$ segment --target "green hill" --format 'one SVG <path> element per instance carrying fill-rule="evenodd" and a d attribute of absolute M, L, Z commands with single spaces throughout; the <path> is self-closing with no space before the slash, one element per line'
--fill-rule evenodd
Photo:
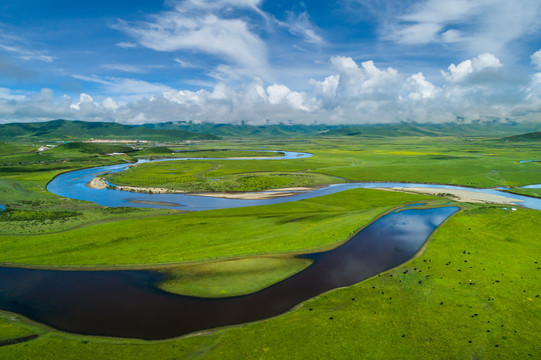
<path fill-rule="evenodd" d="M 327 125 L 291 125 L 287 124 L 267 125 L 256 126 L 252 125 L 223 124 L 207 123 L 201 123 L 197 124 L 182 122 L 165 122 L 167 123 L 149 124 L 143 125 L 149 128 L 156 129 L 165 129 L 169 130 L 178 129 L 183 129 L 190 132 L 207 133 L 222 137 L 262 137 L 273 138 L 312 136 L 318 135 L 320 132 L 325 131 L 331 126 Z"/>
<path fill-rule="evenodd" d="M 326 136 L 330 137 L 347 136 L 370 137 L 423 136 L 454 136 L 469 137 L 484 136 L 497 137 L 513 135 L 536 130 L 540 127 L 538 123 L 523 123 L 492 121 L 465 123 L 452 122 L 439 124 L 428 123 L 424 124 L 414 123 L 351 125 L 330 125 L 326 124 L 302 125 L 279 124 L 275 125 L 262 125 L 258 126 L 248 125 L 201 123 L 197 124 L 184 122 L 171 122 L 143 125 L 153 129 L 170 130 L 183 129 L 187 131 L 211 134 L 225 138 L 244 137 L 252 138 L 257 137 L 265 138 Z"/>
<path fill-rule="evenodd" d="M 438 136 L 438 133 L 430 129 L 408 124 L 400 124 L 398 125 L 377 125 L 355 126 L 333 129 L 321 134 L 323 136 L 364 136 L 373 137 L 396 136 Z"/>
<path fill-rule="evenodd" d="M 0 141 L 34 141 L 38 140 L 49 141 L 73 141 L 95 139 L 113 139 L 166 141 L 197 140 L 227 138 L 303 138 L 315 136 L 335 137 L 344 136 L 367 137 L 426 136 L 451 136 L 474 137 L 478 136 L 497 137 L 507 136 L 510 141 L 530 141 L 540 137 L 539 132 L 532 132 L 539 130 L 539 123 L 523 123 L 492 121 L 474 122 L 466 124 L 453 122 L 438 124 L 427 123 L 421 124 L 412 122 L 392 124 L 342 125 L 314 124 L 310 125 L 279 124 L 273 125 L 220 124 L 208 123 L 173 122 L 139 125 L 126 125 L 110 122 L 93 122 L 58 120 L 34 123 L 12 123 L 0 125 Z"/>
<path fill-rule="evenodd" d="M 507 137 L 502 139 L 502 140 L 509 141 L 537 141 L 541 141 L 541 132 L 533 132 L 529 133 L 518 135 Z"/>
<path fill-rule="evenodd" d="M 180 128 L 174 129 L 154 129 L 139 125 L 126 125 L 110 122 L 93 122 L 58 120 L 52 120 L 54 121 L 29 123 L 11 123 L 0 125 L 0 140 L 19 141 L 34 141 L 38 140 L 53 141 L 65 141 L 99 139 L 116 139 L 170 141 L 189 140 L 214 139 L 218 139 L 217 136 L 201 133 L 195 133 Z"/>
<path fill-rule="evenodd" d="M 450 123 L 434 124 L 430 123 L 424 124 L 409 123 L 393 124 L 381 124 L 339 127 L 327 131 L 321 134 L 323 136 L 353 136 L 376 137 L 384 137 L 389 136 L 393 137 L 402 136 L 458 136 L 465 137 L 488 136 L 499 136 L 519 133 L 526 130 L 535 129 L 539 125 L 532 123 L 513 123 L 491 122 L 476 122 L 467 124 L 455 123 Z"/>

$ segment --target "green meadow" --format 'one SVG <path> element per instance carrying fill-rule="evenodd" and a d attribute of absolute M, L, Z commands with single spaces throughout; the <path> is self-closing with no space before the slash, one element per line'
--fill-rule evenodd
<path fill-rule="evenodd" d="M 302 159 L 266 161 L 186 161 L 146 164 L 132 168 L 128 171 L 108 176 L 111 182 L 119 185 L 156 186 L 177 190 L 196 191 L 241 191 L 262 190 L 293 186 L 309 186 L 340 182 L 373 181 L 436 183 L 486 188 L 491 187 L 515 187 L 538 183 L 541 177 L 541 162 L 520 163 L 520 161 L 539 157 L 541 145 L 534 143 L 510 143 L 485 139 L 469 139 L 452 137 L 430 138 L 407 137 L 401 138 L 367 139 L 338 138 L 334 139 L 313 139 L 309 142 L 281 141 L 270 142 L 269 146 L 282 150 L 313 152 L 314 157 Z M 229 148 L 245 148 L 254 146 L 253 142 L 226 143 Z"/>
<path fill-rule="evenodd" d="M 378 138 L 313 136 L 307 139 L 240 139 L 208 140 L 189 145 L 168 144 L 161 151 L 154 147 L 131 151 L 101 146 L 65 145 L 39 153 L 33 144 L 0 143 L 0 203 L 8 208 L 0 213 L 0 262 L 17 266 L 108 269 L 133 268 L 156 269 L 167 276 L 159 286 L 166 291 L 195 296 L 215 297 L 245 294 L 267 287 L 304 269 L 310 262 L 294 255 L 332 249 L 384 214 L 408 204 L 424 203 L 428 206 L 443 206 L 450 199 L 366 189 L 356 189 L 321 197 L 276 205 L 187 213 L 171 210 L 103 207 L 93 203 L 63 198 L 47 192 L 46 185 L 56 174 L 77 169 L 125 162 L 144 157 L 186 156 L 217 157 L 273 156 L 277 153 L 241 151 L 254 149 L 313 152 L 313 158 L 265 161 L 233 160 L 175 161 L 140 165 L 107 177 L 118 185 L 167 187 L 173 190 L 200 191 L 253 191 L 295 186 L 315 186 L 340 182 L 381 181 L 437 183 L 478 187 L 511 187 L 510 191 L 539 197 L 539 189 L 518 189 L 524 185 L 541 183 L 541 163 L 520 161 L 540 158 L 541 145 L 536 142 L 512 143 L 496 139 L 453 137 L 386 137 Z M 541 217 L 538 211 L 518 207 L 517 211 L 502 211 L 504 205 L 452 203 L 462 208 L 435 231 L 415 259 L 353 286 L 330 291 L 305 302 L 286 313 L 268 320 L 206 331 L 174 339 L 155 341 L 109 338 L 69 334 L 42 326 L 12 313 L 0 312 L 0 359 L 183 359 L 188 358 L 223 359 L 387 358 L 398 359 L 512 359 L 541 357 L 541 288 Z M 30 335 L 38 337 L 19 343 L 8 342 Z M 124 156 L 106 154 L 125 152 Z"/>

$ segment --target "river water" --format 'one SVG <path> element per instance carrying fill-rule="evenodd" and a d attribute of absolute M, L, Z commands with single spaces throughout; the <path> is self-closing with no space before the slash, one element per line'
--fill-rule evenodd
<path fill-rule="evenodd" d="M 249 295 L 215 299 L 198 298 L 167 293 L 156 286 L 163 275 L 157 272 L 132 270 L 112 271 L 66 271 L 0 267 L 0 308 L 17 313 L 55 328 L 73 333 L 148 339 L 162 339 L 183 335 L 196 331 L 268 318 L 285 312 L 303 301 L 335 288 L 351 285 L 405 262 L 415 254 L 434 230 L 459 208 L 449 206 L 435 209 L 406 209 L 388 214 L 366 227 L 344 244 L 333 250 L 302 256 L 314 260 L 313 264 L 301 272 L 270 287 Z M 106 206 L 155 207 L 195 211 L 282 203 L 326 195 L 354 188 L 397 187 L 432 187 L 476 191 L 522 200 L 523 206 L 541 210 L 541 200 L 490 189 L 476 189 L 443 185 L 391 183 L 358 183 L 336 184 L 312 191 L 283 198 L 264 200 L 241 200 L 204 197 L 182 194 L 146 194 L 107 189 L 91 189 L 85 185 L 100 173 L 124 171 L 131 164 L 122 164 L 74 171 L 59 175 L 48 184 L 47 189 L 60 196 L 90 201 Z M 277 160 L 307 158 L 312 154 L 285 152 L 285 157 L 264 159 Z M 210 160 L 214 159 L 181 158 L 176 160 Z"/>
<path fill-rule="evenodd" d="M 433 230 L 459 209 L 455 207 L 444 207 L 435 209 L 406 209 L 388 214 L 366 227 L 344 244 L 332 250 L 303 256 L 314 260 L 313 264 L 299 273 L 270 287 L 249 295 L 215 299 L 198 298 L 167 293 L 157 288 L 156 283 L 162 279 L 161 273 L 149 271 L 63 271 L 0 267 L 0 308 L 20 314 L 34 320 L 64 331 L 82 334 L 149 339 L 161 339 L 174 337 L 201 330 L 264 319 L 286 312 L 301 302 L 335 288 L 349 286 L 407 261 L 419 250 Z"/>
<path fill-rule="evenodd" d="M 465 190 L 507 197 L 517 200 L 517 204 L 534 209 L 541 210 L 541 200 L 491 189 L 481 189 L 447 185 L 404 183 L 383 182 L 371 183 L 352 183 L 334 184 L 315 190 L 287 197 L 262 200 L 251 200 L 229 199 L 180 194 L 149 194 L 110 189 L 92 189 L 86 186 L 94 177 L 101 174 L 119 172 L 127 169 L 131 164 L 121 164 L 108 166 L 85 169 L 64 173 L 56 177 L 47 185 L 47 189 L 51 192 L 64 197 L 95 202 L 101 205 L 111 207 L 147 207 L 177 209 L 189 211 L 195 211 L 275 204 L 322 196 L 357 188 L 422 187 L 426 187 L 446 189 Z M 308 153 L 290 152 L 283 151 L 285 157 L 258 158 L 253 160 L 288 160 L 308 158 L 313 155 Z M 162 161 L 218 160 L 215 158 L 179 158 L 175 159 L 162 159 L 153 161 Z M 233 161 L 236 159 L 222 159 L 218 159 Z"/>

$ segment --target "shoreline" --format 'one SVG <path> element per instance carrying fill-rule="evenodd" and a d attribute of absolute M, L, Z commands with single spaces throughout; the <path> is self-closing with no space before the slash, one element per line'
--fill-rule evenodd
<path fill-rule="evenodd" d="M 258 192 L 204 192 L 196 193 L 179 190 L 175 190 L 163 188 L 123 186 L 117 185 L 111 188 L 102 177 L 95 177 L 85 185 L 89 188 L 100 190 L 110 188 L 117 190 L 157 194 L 183 194 L 195 196 L 213 197 L 229 199 L 254 200 L 264 200 L 285 197 L 299 194 L 318 189 L 322 187 L 321 185 L 309 187 L 294 187 L 275 189 L 266 190 Z"/>
<path fill-rule="evenodd" d="M 450 189 L 415 187 L 392 187 L 390 188 L 376 188 L 374 189 L 419 194 L 448 197 L 449 196 L 452 200 L 460 202 L 493 204 L 506 204 L 508 205 L 519 204 L 524 201 L 512 198 L 498 195 L 487 194 L 474 191 Z"/>

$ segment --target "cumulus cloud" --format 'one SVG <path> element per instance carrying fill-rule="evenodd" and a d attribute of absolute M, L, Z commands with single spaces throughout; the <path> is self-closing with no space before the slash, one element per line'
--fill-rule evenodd
<path fill-rule="evenodd" d="M 119 107 L 118 103 L 113 99 L 110 97 L 108 97 L 104 99 L 101 104 L 104 109 L 108 110 L 113 112 L 117 110 Z"/>
<path fill-rule="evenodd" d="M 492 54 L 488 53 L 483 53 L 472 59 L 466 60 L 457 65 L 452 64 L 448 67 L 449 73 L 442 71 L 442 75 L 449 81 L 454 82 L 458 82 L 463 81 L 470 77 L 472 74 L 481 72 L 489 70 L 494 70 L 502 67 L 503 66 L 499 59 Z"/>
<path fill-rule="evenodd" d="M 10 89 L 0 87 L 0 100 L 17 100 L 19 101 L 24 99 L 25 97 L 24 95 L 18 94 L 13 93 Z"/>
<path fill-rule="evenodd" d="M 421 72 L 409 76 L 406 81 L 406 88 L 408 92 L 408 98 L 415 101 L 424 100 L 434 98 L 439 91 L 433 84 L 427 81 L 423 74 Z"/>
<path fill-rule="evenodd" d="M 397 84 L 399 80 L 398 70 L 390 67 L 382 70 L 375 66 L 373 61 L 365 61 L 358 65 L 351 57 L 336 56 L 331 58 L 331 65 L 338 73 L 338 83 L 334 94 L 327 90 L 327 95 L 334 99 L 335 104 L 338 102 L 343 107 L 346 103 L 355 104 L 356 108 L 360 110 L 367 106 L 366 111 L 373 111 L 375 107 L 384 106 L 386 102 L 397 97 Z M 324 83 L 317 85 L 320 88 L 326 87 Z M 332 81 L 328 77 L 325 81 Z"/>
<path fill-rule="evenodd" d="M 330 59 L 330 74 L 320 80 L 312 79 L 310 92 L 302 92 L 294 90 L 284 84 L 266 82 L 258 77 L 234 87 L 220 81 L 209 90 L 202 89 L 197 91 L 172 89 L 166 86 L 129 79 L 89 77 L 78 76 L 79 79 L 97 83 L 112 95 L 104 97 L 81 93 L 76 100 L 66 96 L 55 96 L 51 90 L 45 89 L 38 93 L 26 95 L 13 93 L 9 90 L 0 88 L 0 121 L 13 119 L 33 121 L 60 118 L 70 118 L 88 120 L 114 120 L 119 122 L 136 124 L 145 122 L 184 121 L 261 124 L 272 123 L 345 123 L 356 124 L 406 121 L 427 122 L 455 121 L 458 117 L 467 121 L 496 117 L 520 119 L 533 119 L 541 109 L 541 72 L 533 74 L 526 84 L 506 83 L 502 86 L 493 86 L 492 79 L 504 72 L 504 65 L 492 54 L 484 53 L 455 65 L 451 64 L 440 76 L 428 78 L 421 72 L 410 74 L 403 74 L 391 67 L 381 68 L 371 60 L 358 62 L 350 57 L 336 56 Z M 498 81 L 504 81 L 506 77 L 500 77 Z"/>

